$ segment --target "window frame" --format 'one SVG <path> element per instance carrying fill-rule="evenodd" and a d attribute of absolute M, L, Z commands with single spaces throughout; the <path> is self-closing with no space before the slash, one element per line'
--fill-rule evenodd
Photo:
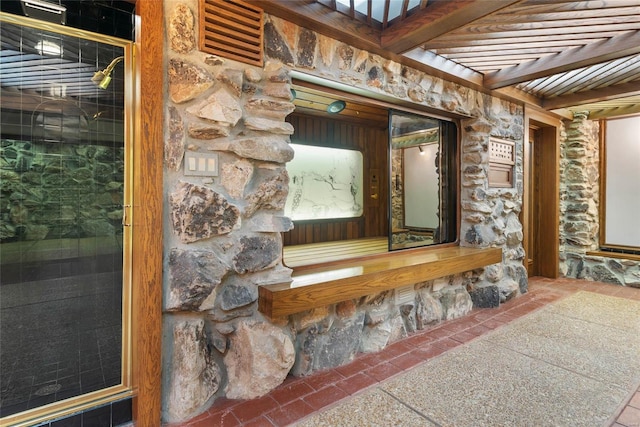
<path fill-rule="evenodd" d="M 455 176 L 455 194 L 449 196 L 455 201 L 455 223 L 451 226 L 455 233 L 455 240 L 448 242 L 399 250 L 390 251 L 388 246 L 386 251 L 374 254 L 349 256 L 339 261 L 324 261 L 292 267 L 295 271 L 309 269 L 328 264 L 338 265 L 344 262 L 352 262 L 371 258 L 382 257 L 401 252 L 427 251 L 452 246 L 459 246 L 460 238 L 461 214 L 460 191 L 461 182 L 460 178 L 461 170 L 461 148 L 462 128 L 460 120 L 469 117 L 462 115 L 444 112 L 428 107 L 394 98 L 383 94 L 379 94 L 340 83 L 327 81 L 323 79 L 296 71 L 292 71 L 292 84 L 298 85 L 322 91 L 333 96 L 341 97 L 341 99 L 374 105 L 382 109 L 386 109 L 389 114 L 394 111 L 426 117 L 451 123 L 456 132 L 455 139 L 455 149 L 452 162 L 456 165 L 456 170 L 451 173 Z M 297 245 L 283 245 L 283 251 L 282 264 L 287 266 L 284 248 Z M 300 143 L 299 139 L 292 135 L 292 142 Z M 390 242 L 390 232 L 388 229 L 386 238 Z M 389 205 L 386 214 L 390 216 L 391 206 Z M 387 131 L 390 131 L 390 122 L 387 122 Z M 390 172 L 390 157 L 387 167 Z M 348 219 L 340 218 L 335 221 L 343 221 Z M 387 146 L 390 151 L 390 139 Z M 387 179 L 390 186 L 390 175 Z"/>
<path fill-rule="evenodd" d="M 618 120 L 632 117 L 622 117 L 624 118 L 604 119 L 599 120 L 599 149 L 600 153 L 599 164 L 599 170 L 600 174 L 599 179 L 600 194 L 599 201 L 599 250 L 612 257 L 620 257 L 624 258 L 630 256 L 640 258 L 640 244 L 636 246 L 621 245 L 608 242 L 606 234 L 607 204 L 607 133 L 607 122 L 610 120 Z M 639 121 L 640 116 L 635 116 Z"/>

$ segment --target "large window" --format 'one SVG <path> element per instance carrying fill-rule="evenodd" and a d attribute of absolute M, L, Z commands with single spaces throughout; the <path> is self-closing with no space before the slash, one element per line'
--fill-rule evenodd
<path fill-rule="evenodd" d="M 457 127 L 454 122 L 413 112 L 397 111 L 391 105 L 360 97 L 352 100 L 347 95 L 331 94 L 296 86 L 296 111 L 288 118 L 295 130 L 291 138 L 296 155 L 287 166 L 290 178 L 289 194 L 285 214 L 294 220 L 294 229 L 283 235 L 285 265 L 294 267 L 398 250 L 450 243 L 457 241 L 458 185 Z M 345 99 L 342 111 L 336 113 L 327 107 Z"/>
<path fill-rule="evenodd" d="M 637 187 L 640 182 L 640 117 L 607 120 L 604 124 L 605 129 L 604 136 L 604 187 L 603 196 L 604 210 L 604 223 L 601 229 L 603 233 L 601 240 L 604 249 L 626 251 L 640 253 L 640 227 L 638 223 L 638 212 L 640 212 L 640 192 Z"/>

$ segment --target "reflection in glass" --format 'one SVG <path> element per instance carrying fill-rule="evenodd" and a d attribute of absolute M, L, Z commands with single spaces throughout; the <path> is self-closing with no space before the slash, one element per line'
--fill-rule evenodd
<path fill-rule="evenodd" d="M 392 112 L 391 117 L 390 143 L 391 151 L 391 205 L 389 250 L 437 244 L 456 241 L 456 199 L 455 163 L 456 141 L 455 126 L 451 123 L 432 118 L 397 112 Z"/>
<path fill-rule="evenodd" d="M 3 22 L 1 30 L 0 83 L 2 93 L 0 153 L 0 418 L 122 383 L 123 230 L 121 226 L 125 177 L 124 118 L 124 72 L 122 68 L 115 70 L 113 83 L 105 92 L 90 81 L 97 67 L 103 67 L 115 57 L 125 55 L 123 47 Z"/>

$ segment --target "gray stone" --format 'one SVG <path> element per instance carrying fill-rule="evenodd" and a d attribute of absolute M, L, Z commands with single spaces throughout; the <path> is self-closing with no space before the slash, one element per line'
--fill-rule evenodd
<path fill-rule="evenodd" d="M 404 324 L 404 328 L 407 333 L 410 334 L 416 331 L 417 327 L 416 304 L 404 304 L 399 307 L 399 311 L 401 315 Z"/>
<path fill-rule="evenodd" d="M 253 318 L 257 311 L 257 303 L 252 303 L 249 305 L 244 306 L 231 310 L 223 310 L 217 303 L 212 310 L 207 311 L 207 318 L 216 324 L 229 322 L 241 318 Z"/>
<path fill-rule="evenodd" d="M 528 273 L 526 269 L 523 265 L 519 264 L 514 265 L 510 264 L 505 267 L 505 271 L 507 275 L 513 279 L 518 283 L 519 293 L 523 294 L 527 293 L 528 289 Z"/>
<path fill-rule="evenodd" d="M 164 157 L 167 168 L 174 171 L 179 171 L 184 153 L 184 124 L 178 110 L 174 106 L 169 106 L 169 137 L 166 139 L 164 147 Z"/>
<path fill-rule="evenodd" d="M 481 245 L 485 242 L 482 236 L 481 229 L 478 225 L 473 225 L 469 227 L 465 234 L 465 242 L 474 245 Z"/>
<path fill-rule="evenodd" d="M 182 310 L 187 311 L 199 311 L 211 309 L 216 298 L 216 286 L 220 284 L 222 279 L 227 273 L 229 269 L 218 257 L 214 252 L 196 251 L 186 251 L 178 249 L 172 249 L 169 258 L 169 271 L 170 275 L 169 290 L 166 300 L 166 309 L 170 311 Z"/>
<path fill-rule="evenodd" d="M 498 283 L 498 288 L 500 295 L 500 303 L 508 301 L 514 297 L 518 295 L 519 284 L 513 280 L 508 278 L 505 278 Z"/>
<path fill-rule="evenodd" d="M 218 292 L 218 297 L 221 309 L 227 311 L 248 305 L 258 300 L 258 285 L 247 278 L 234 275 L 226 278 L 222 284 L 221 288 Z"/>
<path fill-rule="evenodd" d="M 416 295 L 416 326 L 418 330 L 426 329 L 429 327 L 439 323 L 443 317 L 443 307 L 439 300 L 435 298 L 427 289 L 420 289 Z"/>
<path fill-rule="evenodd" d="M 385 348 L 390 342 L 394 331 L 393 324 L 393 318 L 385 318 L 382 322 L 366 325 L 362 331 L 360 346 L 360 352 L 367 353 L 378 352 Z"/>
<path fill-rule="evenodd" d="M 501 280 L 503 276 L 503 268 L 502 264 L 492 264 L 494 265 L 487 266 L 485 269 L 485 278 L 491 282 L 495 283 Z"/>
<path fill-rule="evenodd" d="M 636 288 L 640 288 L 640 262 L 634 262 L 635 266 L 631 266 L 626 269 L 624 276 L 624 282 L 625 286 L 633 287 Z"/>
<path fill-rule="evenodd" d="M 364 315 L 360 313 L 351 318 L 342 318 L 333 322 L 332 326 L 326 333 L 319 335 L 320 341 L 315 347 L 316 351 L 313 360 L 313 371 L 319 371 L 343 365 L 353 361 L 359 346 L 360 334 L 362 330 Z"/>
<path fill-rule="evenodd" d="M 213 347 L 221 354 L 225 354 L 228 347 L 227 337 L 218 330 L 214 329 L 210 329 L 206 332 L 208 332 L 208 338 Z"/>
<path fill-rule="evenodd" d="M 171 50 L 180 54 L 186 54 L 195 48 L 195 40 L 194 17 L 190 9 L 183 3 L 178 3 L 175 7 L 170 16 L 167 36 Z"/>
<path fill-rule="evenodd" d="M 233 268 L 239 274 L 244 274 L 248 272 L 255 272 L 275 266 L 280 259 L 282 248 L 279 240 L 272 236 L 243 236 L 240 240 L 238 246 L 239 250 L 233 259 Z"/>
<path fill-rule="evenodd" d="M 171 215 L 174 230 L 185 244 L 218 235 L 227 234 L 239 225 L 240 213 L 237 207 L 230 205 L 223 196 L 208 188 L 180 181 L 175 192 L 170 195 Z"/>
<path fill-rule="evenodd" d="M 177 322 L 173 325 L 172 341 L 171 370 L 168 370 L 168 390 L 165 391 L 166 399 L 164 407 L 164 420 L 170 422 L 180 422 L 191 418 L 204 409 L 203 407 L 215 394 L 219 388 L 221 377 L 219 368 L 211 356 L 205 332 L 203 319 L 190 319 Z"/>
<path fill-rule="evenodd" d="M 612 272 L 617 273 L 624 273 L 624 268 L 622 264 L 618 261 L 614 259 L 611 259 L 607 260 L 607 266 Z"/>
<path fill-rule="evenodd" d="M 459 288 L 451 289 L 447 288 L 442 291 L 442 295 L 440 299 L 443 309 L 443 320 L 450 320 L 465 316 L 467 314 L 471 311 L 473 304 L 469 294 L 464 288 Z"/>
<path fill-rule="evenodd" d="M 295 361 L 295 351 L 291 339 L 280 329 L 268 323 L 261 323 L 249 321 L 239 321 L 234 333 L 230 335 L 229 349 L 224 359 L 227 369 L 228 383 L 225 389 L 226 397 L 232 399 L 252 399 L 263 396 L 283 382 Z"/>
<path fill-rule="evenodd" d="M 168 71 L 169 81 L 169 96 L 172 101 L 176 103 L 182 103 L 195 98 L 211 87 L 213 84 L 213 79 L 209 73 L 202 69 L 188 62 L 173 59 L 169 61 Z"/>
<path fill-rule="evenodd" d="M 590 267 L 589 272 L 591 278 L 595 281 L 601 282 L 610 283 L 621 285 L 623 284 L 619 277 L 604 265 L 600 265 L 602 264 Z"/>
<path fill-rule="evenodd" d="M 500 293 L 497 285 L 485 285 L 481 286 L 473 287 L 469 292 L 472 301 L 475 308 L 492 308 L 500 306 Z"/>

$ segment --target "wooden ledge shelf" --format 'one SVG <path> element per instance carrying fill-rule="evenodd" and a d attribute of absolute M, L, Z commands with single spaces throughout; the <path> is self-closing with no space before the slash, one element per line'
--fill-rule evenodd
<path fill-rule="evenodd" d="M 259 311 L 272 318 L 284 316 L 384 291 L 475 269 L 502 261 L 502 248 L 490 248 L 482 249 L 451 246 L 449 247 L 401 251 L 370 259 L 349 261 L 335 265 L 307 269 L 293 273 L 292 282 L 259 286 Z"/>

